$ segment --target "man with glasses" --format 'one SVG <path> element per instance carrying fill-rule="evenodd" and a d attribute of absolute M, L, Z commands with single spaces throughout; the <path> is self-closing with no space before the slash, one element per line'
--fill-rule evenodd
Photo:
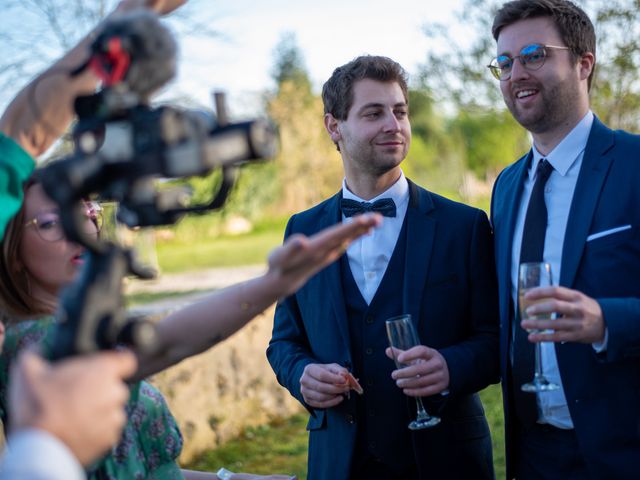
<path fill-rule="evenodd" d="M 532 134 L 532 150 L 502 172 L 495 183 L 491 206 L 500 294 L 501 340 L 501 365 L 506 424 L 507 478 L 530 479 L 637 478 L 640 454 L 640 234 L 640 160 L 640 137 L 605 127 L 589 109 L 589 92 L 596 62 L 594 27 L 584 11 L 566 0 L 517 0 L 504 4 L 494 18 L 493 35 L 497 42 L 497 56 L 488 67 L 500 83 L 505 103 L 516 120 Z M 518 266 L 525 258 L 550 263 L 554 286 L 536 289 L 526 294 L 528 316 L 540 315 L 521 322 L 517 294 Z M 524 393 L 520 386 L 533 378 L 534 355 L 531 342 L 542 342 L 541 360 L 543 375 L 557 388 L 537 393 Z"/>

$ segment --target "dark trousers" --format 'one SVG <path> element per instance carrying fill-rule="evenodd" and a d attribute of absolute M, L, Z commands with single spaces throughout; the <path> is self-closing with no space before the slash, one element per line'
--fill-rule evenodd
<path fill-rule="evenodd" d="M 408 472 L 401 474 L 396 473 L 383 463 L 370 456 L 365 461 L 355 462 L 350 475 L 350 480 L 418 480 L 418 475 L 413 468 Z"/>
<path fill-rule="evenodd" d="M 574 430 L 562 430 L 546 424 L 536 424 L 526 431 L 519 431 L 516 471 L 516 480 L 584 480 L 590 478 L 587 471 L 585 462 L 580 450 Z"/>

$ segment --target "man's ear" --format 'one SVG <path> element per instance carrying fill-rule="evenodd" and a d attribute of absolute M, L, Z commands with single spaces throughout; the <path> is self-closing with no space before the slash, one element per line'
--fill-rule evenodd
<path fill-rule="evenodd" d="M 594 54 L 590 52 L 587 52 L 581 56 L 578 63 L 580 70 L 580 76 L 581 80 L 586 80 L 591 74 L 595 66 L 595 58 Z"/>
<path fill-rule="evenodd" d="M 339 122 L 331 113 L 327 113 L 324 117 L 324 124 L 326 129 L 329 134 L 332 141 L 337 145 L 341 139 L 341 135 L 339 129 Z"/>

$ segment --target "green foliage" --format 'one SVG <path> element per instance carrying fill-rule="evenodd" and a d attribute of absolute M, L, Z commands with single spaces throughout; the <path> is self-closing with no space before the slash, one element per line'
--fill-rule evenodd
<path fill-rule="evenodd" d="M 452 120 L 451 131 L 464 147 L 466 166 L 480 178 L 495 178 L 501 170 L 529 148 L 529 140 L 526 133 L 506 110 L 473 112 L 469 109 L 461 112 Z"/>
<path fill-rule="evenodd" d="M 437 23 L 427 23 L 424 28 L 425 34 L 432 43 L 420 73 L 422 84 L 432 92 L 437 92 L 436 101 L 452 110 L 454 116 L 466 111 L 477 111 L 480 107 L 496 113 L 505 108 L 496 82 L 485 67 L 496 53 L 495 42 L 491 34 L 491 27 L 495 13 L 503 1 L 499 0 L 466 0 L 457 15 L 460 26 L 456 33 L 464 35 L 463 41 L 451 41 L 451 26 Z M 597 67 L 591 95 L 592 109 L 611 127 L 636 130 L 640 127 L 640 22 L 640 0 L 584 0 L 577 2 L 590 16 L 595 25 L 597 38 Z M 477 163 L 472 160 L 468 164 L 475 170 Z"/>
<path fill-rule="evenodd" d="M 592 88 L 592 104 L 594 110 L 604 122 L 617 128 L 636 130 L 640 128 L 640 83 L 638 79 L 640 71 L 640 6 L 640 0 L 603 0 L 595 2 L 596 20 L 596 30 L 598 34 L 598 52 L 596 73 Z"/>
<path fill-rule="evenodd" d="M 295 33 L 291 32 L 285 32 L 281 37 L 279 42 L 274 49 L 274 65 L 272 69 L 272 77 L 279 89 L 285 82 L 292 82 L 304 94 L 311 95 L 311 84 L 302 53 L 297 45 L 297 41 Z"/>
<path fill-rule="evenodd" d="M 409 94 L 410 117 L 412 132 L 412 141 L 408 156 L 401 166 L 408 177 L 419 184 L 452 198 L 459 199 L 459 188 L 463 180 L 464 168 L 462 164 L 459 148 L 455 143 L 447 130 L 446 120 L 439 113 L 435 102 L 430 92 L 426 89 L 410 89 Z"/>
<path fill-rule="evenodd" d="M 164 273 L 173 273 L 186 271 L 194 269 L 202 269 L 219 267 L 260 264 L 265 263 L 268 255 L 271 250 L 282 243 L 283 233 L 285 226 L 286 218 L 273 218 L 264 220 L 255 224 L 252 232 L 241 235 L 224 235 L 221 231 L 220 221 L 214 215 L 186 218 L 174 228 L 158 232 L 156 244 L 157 253 L 160 270 Z"/>
<path fill-rule="evenodd" d="M 224 467 L 234 472 L 248 472 L 258 474 L 265 474 L 284 473 L 297 476 L 299 480 L 306 479 L 307 440 L 306 423 L 306 415 L 301 414 L 285 419 L 277 419 L 267 425 L 247 429 L 240 436 L 218 448 L 207 452 L 198 457 L 185 468 L 204 471 L 217 471 L 220 467 Z"/>

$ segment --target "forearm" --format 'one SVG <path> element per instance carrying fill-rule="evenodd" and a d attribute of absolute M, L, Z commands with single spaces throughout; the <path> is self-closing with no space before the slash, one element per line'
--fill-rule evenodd
<path fill-rule="evenodd" d="M 90 46 L 93 38 L 103 27 L 104 21 L 95 28 L 74 47 L 50 67 L 39 75 L 18 93 L 0 118 L 0 130 L 13 139 L 34 158 L 44 153 L 65 131 L 74 117 L 73 102 L 77 96 L 93 93 L 99 79 L 88 69 L 75 77 L 70 77 L 69 72 L 82 64 L 88 59 Z M 117 8 L 108 18 L 126 13 L 141 8 L 140 2 L 122 1 Z"/>
<path fill-rule="evenodd" d="M 455 345 L 440 350 L 447 363 L 450 376 L 449 391 L 454 395 L 475 393 L 499 381 L 499 359 L 498 352 L 499 346 L 498 339 L 493 333 L 483 334 Z"/>
<path fill-rule="evenodd" d="M 640 358 L 640 299 L 636 298 L 609 298 L 605 299 L 597 299 L 602 311 L 605 326 L 608 332 L 608 340 L 606 352 L 603 358 L 607 361 L 617 361 L 632 358 Z"/>
<path fill-rule="evenodd" d="M 274 372 L 279 383 L 291 393 L 306 409 L 312 409 L 305 402 L 300 390 L 300 380 L 306 366 L 312 363 L 321 363 L 311 354 L 308 339 L 301 317 L 295 295 L 287 298 L 278 304 L 275 311 L 273 334 L 266 352 L 267 358 Z"/>
<path fill-rule="evenodd" d="M 184 359 L 207 350 L 230 336 L 271 305 L 283 294 L 282 283 L 269 272 L 264 275 L 211 294 L 203 300 L 171 314 L 159 321 L 156 327 L 159 347 L 155 355 L 141 355 L 139 361 L 140 366 L 136 378 L 143 378 L 177 363 Z"/>
<path fill-rule="evenodd" d="M 484 213 L 478 212 L 469 244 L 470 274 L 468 291 L 467 318 L 463 320 L 469 325 L 468 336 L 457 343 L 440 351 L 447 361 L 450 374 L 450 389 L 452 394 L 462 393 L 466 394 L 475 392 L 499 381 L 499 348 L 498 295 L 493 252 L 493 240 L 488 221 Z"/>

